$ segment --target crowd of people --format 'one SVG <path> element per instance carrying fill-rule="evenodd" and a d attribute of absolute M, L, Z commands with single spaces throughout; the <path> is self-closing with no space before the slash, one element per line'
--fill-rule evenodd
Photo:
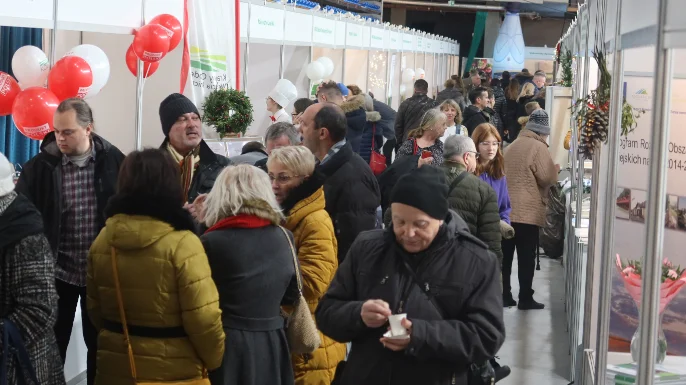
<path fill-rule="evenodd" d="M 12 165 L 0 153 L 0 328 L 17 331 L 1 343 L 8 383 L 65 384 L 63 369 L 78 303 L 87 351 L 87 384 L 163 383 L 267 385 L 481 384 L 478 379 L 506 377 L 511 370 L 494 360 L 506 336 L 503 307 L 515 306 L 526 311 L 545 307 L 534 299 L 533 280 L 539 228 L 544 225 L 546 193 L 560 172 L 546 148 L 551 126 L 543 109 L 545 74 L 523 72 L 484 84 L 478 73 L 472 73 L 468 87 L 458 75 L 448 79 L 436 99 L 430 97 L 426 80 L 416 80 L 413 96 L 402 102 L 397 112 L 356 86 L 327 81 L 317 87 L 317 100 L 297 99 L 290 114 L 282 107 L 294 98 L 289 87 L 272 90 L 266 103 L 273 120 L 261 142 L 246 143 L 241 154 L 229 158 L 213 153 L 204 141 L 199 109 L 182 94 L 170 94 L 158 107 L 164 139 L 159 148 L 123 153 L 97 133 L 90 106 L 80 98 L 61 102 L 54 117 L 54 130 L 42 141 L 41 152 L 25 165 L 16 183 Z M 519 297 L 515 302 L 510 283 L 515 250 L 518 263 Z M 385 155 L 384 170 L 369 165 Z"/>

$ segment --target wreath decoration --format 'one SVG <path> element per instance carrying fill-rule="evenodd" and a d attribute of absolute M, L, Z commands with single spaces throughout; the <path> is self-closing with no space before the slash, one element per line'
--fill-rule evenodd
<path fill-rule="evenodd" d="M 211 92 L 206 98 L 202 105 L 203 111 L 203 122 L 213 127 L 221 138 L 233 134 L 245 134 L 249 126 L 253 121 L 253 107 L 248 97 L 244 92 L 231 89 L 218 89 Z"/>

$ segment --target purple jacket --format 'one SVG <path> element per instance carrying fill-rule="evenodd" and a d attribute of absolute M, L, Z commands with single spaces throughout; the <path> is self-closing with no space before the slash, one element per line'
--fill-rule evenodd
<path fill-rule="evenodd" d="M 500 218 L 507 223 L 510 224 L 510 217 L 511 207 L 509 194 L 507 184 L 506 177 L 504 176 L 499 179 L 493 179 L 489 174 L 484 173 L 480 175 L 481 179 L 489 184 L 496 192 L 499 209 Z"/>

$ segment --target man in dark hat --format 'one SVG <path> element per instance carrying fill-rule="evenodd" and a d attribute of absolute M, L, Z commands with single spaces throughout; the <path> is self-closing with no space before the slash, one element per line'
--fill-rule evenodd
<path fill-rule="evenodd" d="M 496 354 L 505 339 L 499 266 L 495 255 L 479 240 L 471 235 L 467 225 L 448 205 L 448 189 L 443 172 L 431 166 L 423 166 L 400 178 L 391 194 L 392 212 L 392 226 L 384 230 L 376 230 L 360 233 L 316 310 L 317 327 L 326 335 L 340 342 L 353 341 L 347 364 L 341 373 L 336 373 L 342 384 L 446 384 L 467 385 L 470 363 L 484 363 Z M 388 322 L 394 324 L 392 332 L 387 329 Z"/>
<path fill-rule="evenodd" d="M 175 92 L 162 101 L 159 108 L 159 114 L 163 132 L 166 137 L 160 148 L 167 150 L 179 165 L 181 172 L 181 183 L 183 188 L 185 201 L 189 203 L 186 207 L 194 214 L 195 206 L 191 205 L 199 195 L 208 193 L 212 188 L 215 180 L 221 170 L 231 163 L 228 158 L 217 154 L 212 151 L 203 139 L 202 124 L 199 112 L 193 102 L 183 95 Z"/>

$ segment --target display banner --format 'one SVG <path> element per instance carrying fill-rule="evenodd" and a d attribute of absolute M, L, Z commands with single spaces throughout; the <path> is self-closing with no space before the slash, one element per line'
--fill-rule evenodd
<path fill-rule="evenodd" d="M 187 4 L 188 20 L 188 49 L 186 53 L 191 59 L 184 63 L 184 71 L 188 74 L 185 88 L 183 93 L 193 101 L 196 106 L 201 107 L 206 97 L 213 90 L 223 88 L 234 88 L 236 84 L 235 74 L 236 60 L 235 11 L 234 2 L 219 0 L 188 0 Z M 215 130 L 209 127 L 203 126 L 203 132 L 206 138 L 218 138 Z M 258 6 L 253 5 L 253 14 Z"/>
<path fill-rule="evenodd" d="M 297 12 L 286 12 L 285 37 L 285 41 L 305 45 L 310 45 L 312 41 L 313 19 L 312 15 L 305 14 Z"/>
<path fill-rule="evenodd" d="M 277 9 L 265 6 L 252 4 L 251 8 L 249 24 L 250 34 L 250 39 L 282 40 L 284 37 L 284 9 Z M 211 3 L 217 0 L 212 0 L 207 3 Z"/>
<path fill-rule="evenodd" d="M 402 34 L 396 31 L 390 31 L 389 35 L 390 43 L 390 48 L 397 51 L 402 50 Z"/>
<path fill-rule="evenodd" d="M 363 37 L 362 26 L 356 24 L 348 23 L 347 24 L 346 39 L 345 43 L 347 47 L 356 48 L 363 47 Z"/>
<path fill-rule="evenodd" d="M 338 48 L 339 47 L 345 46 L 346 42 L 346 31 L 348 23 L 344 21 L 336 21 L 335 23 L 336 27 L 335 34 L 335 44 Z"/>
<path fill-rule="evenodd" d="M 314 17 L 313 24 L 312 39 L 315 44 L 328 45 L 332 46 L 336 44 L 336 24 L 331 22 L 331 21 L 321 17 Z"/>
<path fill-rule="evenodd" d="M 386 48 L 386 43 L 385 39 L 386 35 L 386 31 L 379 28 L 370 28 L 370 47 L 382 50 Z"/>
<path fill-rule="evenodd" d="M 613 273 L 609 349 L 613 351 L 629 352 L 630 342 L 638 326 L 639 315 L 637 305 L 625 287 L 623 279 L 614 263 L 617 253 L 623 262 L 630 260 L 640 261 L 645 250 L 646 214 L 649 177 L 652 113 L 654 83 L 651 77 L 625 76 L 624 94 L 627 101 L 637 110 L 641 109 L 646 111 L 638 120 L 638 125 L 634 131 L 620 138 L 619 157 L 617 176 L 614 236 L 614 254 L 603 258 L 613 258 Z M 682 128 L 686 127 L 686 80 L 675 78 L 672 82 L 670 129 L 667 163 L 663 166 L 667 169 L 667 196 L 664 239 L 663 248 L 658 256 L 660 260 L 666 258 L 676 266 L 686 267 L 686 131 Z M 665 308 L 662 325 L 667 342 L 668 354 L 686 356 L 686 290 L 681 290 Z"/>
<path fill-rule="evenodd" d="M 410 34 L 404 33 L 402 35 L 402 47 L 403 51 L 413 51 L 414 49 L 414 36 Z"/>

